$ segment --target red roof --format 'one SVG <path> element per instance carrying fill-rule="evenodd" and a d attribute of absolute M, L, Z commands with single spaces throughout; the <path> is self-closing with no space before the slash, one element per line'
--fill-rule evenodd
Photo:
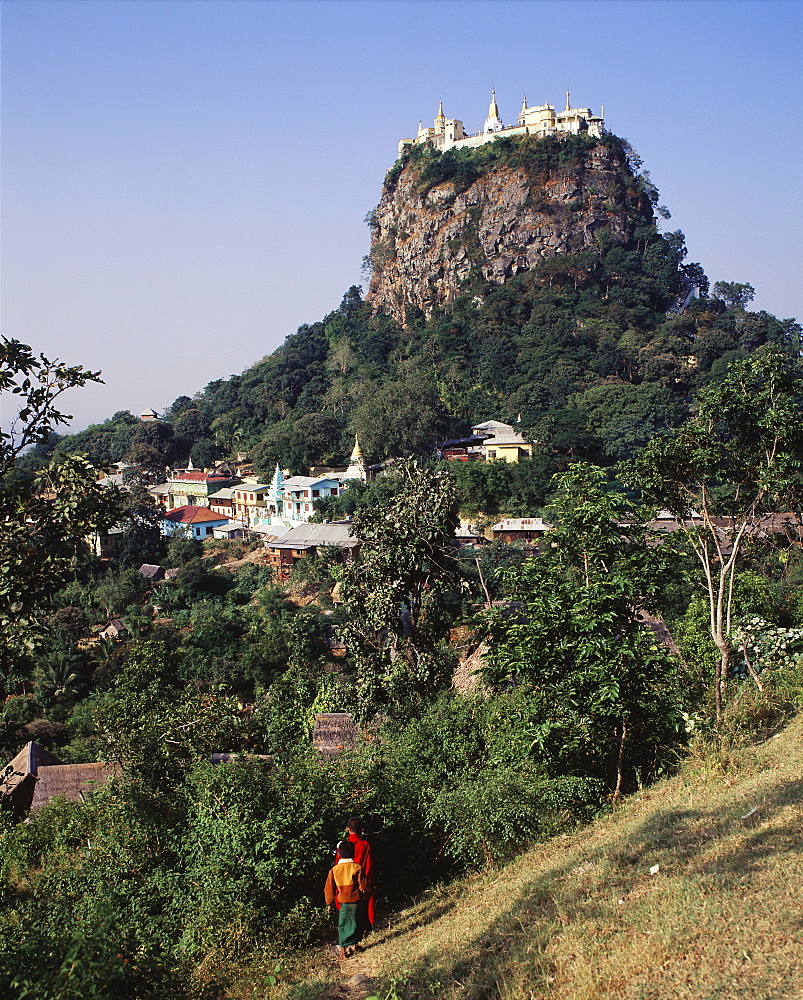
<path fill-rule="evenodd" d="M 186 505 L 167 512 L 164 516 L 168 520 L 175 523 L 189 524 L 190 523 L 200 523 L 213 521 L 218 522 L 229 520 L 227 517 L 206 507 L 202 507 Z"/>
<path fill-rule="evenodd" d="M 202 472 L 191 471 L 181 473 L 173 476 L 172 481 L 191 481 L 215 483 L 232 481 L 232 477 L 220 474 L 209 474 Z"/>

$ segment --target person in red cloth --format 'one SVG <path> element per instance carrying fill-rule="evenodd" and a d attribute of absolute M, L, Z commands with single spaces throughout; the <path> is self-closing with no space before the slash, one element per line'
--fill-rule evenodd
<path fill-rule="evenodd" d="M 365 892 L 360 905 L 361 930 L 363 935 L 369 933 L 373 928 L 375 921 L 375 908 L 374 885 L 370 843 L 363 835 L 362 820 L 358 817 L 350 817 L 347 822 L 346 839 L 354 844 L 354 862 L 361 867 L 365 881 Z M 336 863 L 340 857 L 339 852 L 336 856 Z"/>

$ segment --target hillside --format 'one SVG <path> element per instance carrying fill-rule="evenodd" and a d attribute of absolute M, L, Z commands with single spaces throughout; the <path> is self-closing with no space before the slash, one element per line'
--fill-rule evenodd
<path fill-rule="evenodd" d="M 379 206 L 371 213 L 370 290 L 348 289 L 338 309 L 290 334 L 281 346 L 235 376 L 216 380 L 175 400 L 166 414 L 169 423 L 144 425 L 124 412 L 79 434 L 49 440 L 30 460 L 81 450 L 97 462 L 144 462 L 153 472 L 192 461 L 198 468 L 248 453 L 259 476 L 271 476 L 276 463 L 300 475 L 316 464 L 346 464 L 357 433 L 369 461 L 432 453 L 434 445 L 490 418 L 516 424 L 538 447 L 542 481 L 577 457 L 607 465 L 635 455 L 651 436 L 683 421 L 694 393 L 722 374 L 725 364 L 768 342 L 799 346 L 801 329 L 795 322 L 748 310 L 750 285 L 715 284 L 711 297 L 700 265 L 688 262 L 683 233 L 658 230 L 658 193 L 629 144 L 606 132 L 603 138 L 503 139 L 479 148 L 439 153 L 424 145 L 405 152 L 387 173 Z M 701 294 L 677 312 L 692 287 Z"/>
<path fill-rule="evenodd" d="M 311 956 L 303 984 L 281 995 L 332 1000 L 378 995 L 384 1000 L 418 1000 L 425 997 L 470 1000 L 615 1000 L 702 1000 L 778 1000 L 803 996 L 803 946 L 800 928 L 800 887 L 803 882 L 803 718 L 798 718 L 763 744 L 712 755 L 692 754 L 677 775 L 630 797 L 615 811 L 580 832 L 555 837 L 490 875 L 484 872 L 430 892 L 408 908 L 387 915 L 362 956 L 335 968 L 321 968 L 321 960 Z"/>

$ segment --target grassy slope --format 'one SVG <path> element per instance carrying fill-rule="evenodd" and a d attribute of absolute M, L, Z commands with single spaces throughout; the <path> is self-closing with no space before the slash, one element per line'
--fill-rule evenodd
<path fill-rule="evenodd" d="M 617 811 L 582 831 L 540 845 L 498 872 L 474 876 L 427 894 L 419 903 L 392 916 L 374 935 L 364 955 L 324 974 L 320 958 L 290 995 L 298 997 L 363 997 L 377 991 L 384 999 L 390 977 L 402 978 L 390 1000 L 424 997 L 580 1000 L 671 998 L 749 998 L 753 1000 L 803 997 L 803 717 L 764 744 L 713 759 L 689 759 L 679 775 L 627 800 Z M 346 980 L 356 972 L 372 977 L 370 982 L 351 986 Z M 658 863 L 661 872 L 651 877 L 648 869 Z"/>

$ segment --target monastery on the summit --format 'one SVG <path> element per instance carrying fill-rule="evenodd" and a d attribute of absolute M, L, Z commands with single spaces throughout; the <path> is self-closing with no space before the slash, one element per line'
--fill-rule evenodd
<path fill-rule="evenodd" d="M 584 132 L 599 138 L 604 127 L 604 105 L 599 116 L 594 116 L 589 108 L 571 108 L 570 91 L 566 91 L 566 106 L 562 112 L 556 113 L 555 108 L 547 103 L 540 106 L 528 107 L 525 93 L 516 125 L 505 126 L 501 119 L 495 97 L 495 90 L 492 90 L 491 101 L 482 131 L 475 134 L 465 133 L 462 120 L 445 118 L 442 101 L 432 127 L 424 127 L 421 122 L 415 139 L 402 139 L 399 144 L 399 154 L 412 145 L 430 144 L 442 152 L 454 147 L 476 147 L 500 138 L 527 135 L 541 138 L 552 135 L 573 134 Z"/>

